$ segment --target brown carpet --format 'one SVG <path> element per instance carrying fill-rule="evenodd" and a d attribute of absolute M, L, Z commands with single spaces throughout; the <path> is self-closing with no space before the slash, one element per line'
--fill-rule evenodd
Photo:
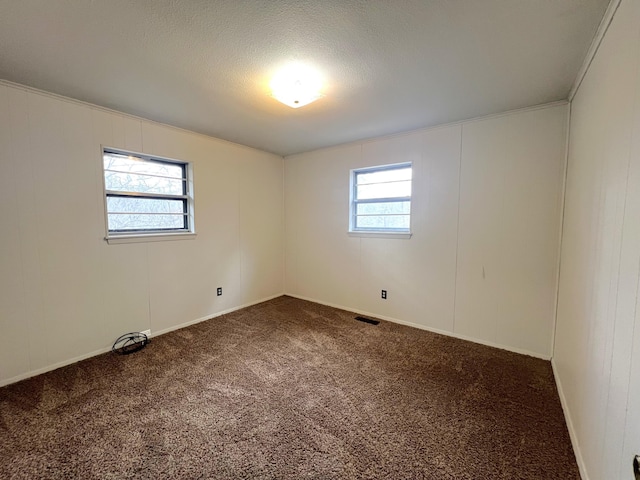
<path fill-rule="evenodd" d="M 0 389 L 0 479 L 68 478 L 291 479 L 580 479 L 548 362 L 387 322 L 375 326 L 353 320 L 354 314 L 285 296 L 153 339 L 148 348 L 128 356 L 106 354 Z"/>

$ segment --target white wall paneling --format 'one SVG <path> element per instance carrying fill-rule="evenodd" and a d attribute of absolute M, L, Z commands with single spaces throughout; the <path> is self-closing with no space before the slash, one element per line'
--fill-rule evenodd
<path fill-rule="evenodd" d="M 556 273 L 558 257 L 558 234 L 566 136 L 566 109 L 556 107 L 465 124 L 463 128 L 462 159 L 456 304 L 455 331 L 466 336 L 550 356 L 555 307 Z"/>
<path fill-rule="evenodd" d="M 285 159 L 286 249 L 286 292 L 290 294 L 516 350 L 550 359 L 555 300 L 561 194 L 566 136 L 567 104 L 508 113 L 500 116 L 291 156 Z M 354 168 L 409 161 L 413 162 L 412 239 L 369 238 L 348 236 L 349 171 Z M 380 289 L 388 289 L 388 300 L 380 299 Z"/>
<path fill-rule="evenodd" d="M 631 464 L 634 453 L 640 453 L 640 383 L 637 375 L 640 355 L 638 294 L 640 253 L 640 1 L 622 0 L 608 28 L 572 102 L 565 208 L 555 349 L 553 363 L 583 477 L 595 480 L 633 478 Z"/>
<path fill-rule="evenodd" d="M 640 321 L 640 0 L 613 0 L 593 49 L 596 53 L 577 82 L 571 106 L 567 174 L 564 180 L 568 104 L 552 104 L 400 135 L 313 151 L 285 158 L 0 81 L 0 386 L 106 350 L 120 333 L 150 329 L 157 334 L 287 292 L 296 296 L 540 357 L 551 359 L 583 479 L 597 480 L 631 478 L 631 460 L 640 447 L 640 380 Z M 194 164 L 197 238 L 188 240 L 110 245 L 106 244 L 100 145 L 184 160 Z M 350 169 L 401 162 L 413 162 L 412 239 L 376 238 L 348 235 Z M 563 179 L 566 183 L 560 257 L 559 248 Z M 388 300 L 380 299 L 380 289 L 388 290 Z M 223 297 L 215 296 L 216 287 L 223 287 Z"/>
<path fill-rule="evenodd" d="M 344 164 L 354 157 L 358 158 L 362 147 L 358 145 L 354 145 L 309 153 L 295 162 L 287 160 L 285 164 L 286 278 L 287 292 L 303 297 L 332 299 L 338 304 L 360 303 L 360 274 L 359 270 L 360 240 L 346 235 L 349 220 L 348 215 L 341 205 L 345 198 L 349 199 L 349 178 L 344 176 Z"/>
<path fill-rule="evenodd" d="M 0 379 L 15 376 L 29 368 L 29 332 L 32 327 L 25 319 L 28 308 L 23 287 L 27 272 L 23 271 L 21 257 L 21 226 L 19 210 L 26 210 L 27 204 L 21 204 L 20 197 L 26 192 L 20 192 L 15 179 L 29 175 L 27 165 L 11 161 L 19 154 L 16 148 L 1 148 L 0 153 L 0 217 L 4 222 L 0 232 L 0 243 L 3 247 L 0 251 L 0 272 L 5 272 L 0 278 L 0 353 Z M 0 84 L 0 124 L 14 128 L 0 128 L 0 145 L 10 146 L 12 137 L 16 137 L 25 130 L 26 118 L 26 110 L 21 117 L 9 114 L 13 111 L 10 106 L 17 100 L 11 96 L 12 91 Z M 30 305 L 35 310 L 38 305 Z"/>
<path fill-rule="evenodd" d="M 16 86 L 0 84 L 0 250 L 0 385 L 107 349 L 119 334 L 148 329 L 160 332 L 283 293 L 283 199 L 282 157 Z M 105 229 L 101 161 L 101 145 L 185 160 L 193 164 L 195 176 L 195 205 L 197 238 L 190 240 L 109 245 L 104 241 Z M 223 286 L 224 296 L 216 298 L 215 289 Z"/>

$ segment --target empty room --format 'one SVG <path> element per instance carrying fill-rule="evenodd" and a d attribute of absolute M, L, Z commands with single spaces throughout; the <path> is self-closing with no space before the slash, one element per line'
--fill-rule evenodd
<path fill-rule="evenodd" d="M 0 0 L 0 479 L 227 479 L 640 480 L 640 0 Z"/>

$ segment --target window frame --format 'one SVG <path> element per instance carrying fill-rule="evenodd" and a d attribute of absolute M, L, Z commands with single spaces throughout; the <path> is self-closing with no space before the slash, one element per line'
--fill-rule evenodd
<path fill-rule="evenodd" d="M 414 173 L 413 162 L 403 162 L 391 164 L 351 169 L 350 173 L 349 226 L 348 234 L 352 236 L 389 237 L 392 238 L 409 238 L 412 236 L 411 229 L 411 216 L 413 192 L 413 183 Z M 357 195 L 357 178 L 359 174 L 363 174 L 393 170 L 398 170 L 407 168 L 411 168 L 411 195 L 408 197 L 380 197 L 358 200 Z M 409 226 L 407 229 L 387 228 L 378 228 L 356 227 L 357 223 L 357 207 L 359 204 L 374 203 L 380 203 L 381 201 L 392 202 L 409 202 Z"/>
<path fill-rule="evenodd" d="M 103 192 L 105 228 L 105 239 L 109 244 L 155 241 L 176 240 L 196 238 L 194 216 L 195 205 L 193 191 L 193 166 L 190 162 L 137 152 L 101 145 L 100 156 L 101 173 Z M 135 157 L 150 162 L 168 164 L 180 166 L 182 170 L 183 194 L 163 194 L 128 191 L 107 190 L 106 185 L 104 158 L 105 154 L 114 154 Z M 165 229 L 109 230 L 109 215 L 108 198 L 131 198 L 181 200 L 183 204 L 183 228 Z M 149 175 L 152 176 L 161 177 L 161 175 Z"/>

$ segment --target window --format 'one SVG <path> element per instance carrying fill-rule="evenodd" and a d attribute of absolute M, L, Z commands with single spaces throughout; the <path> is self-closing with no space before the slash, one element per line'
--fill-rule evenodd
<path fill-rule="evenodd" d="M 177 233 L 192 233 L 192 212 L 189 183 L 189 163 L 180 162 L 108 149 L 103 149 L 103 164 L 108 238 L 138 235 Z"/>
<path fill-rule="evenodd" d="M 350 232 L 410 233 L 411 192 L 412 186 L 412 165 L 407 163 L 353 170 L 351 174 L 351 187 Z"/>

